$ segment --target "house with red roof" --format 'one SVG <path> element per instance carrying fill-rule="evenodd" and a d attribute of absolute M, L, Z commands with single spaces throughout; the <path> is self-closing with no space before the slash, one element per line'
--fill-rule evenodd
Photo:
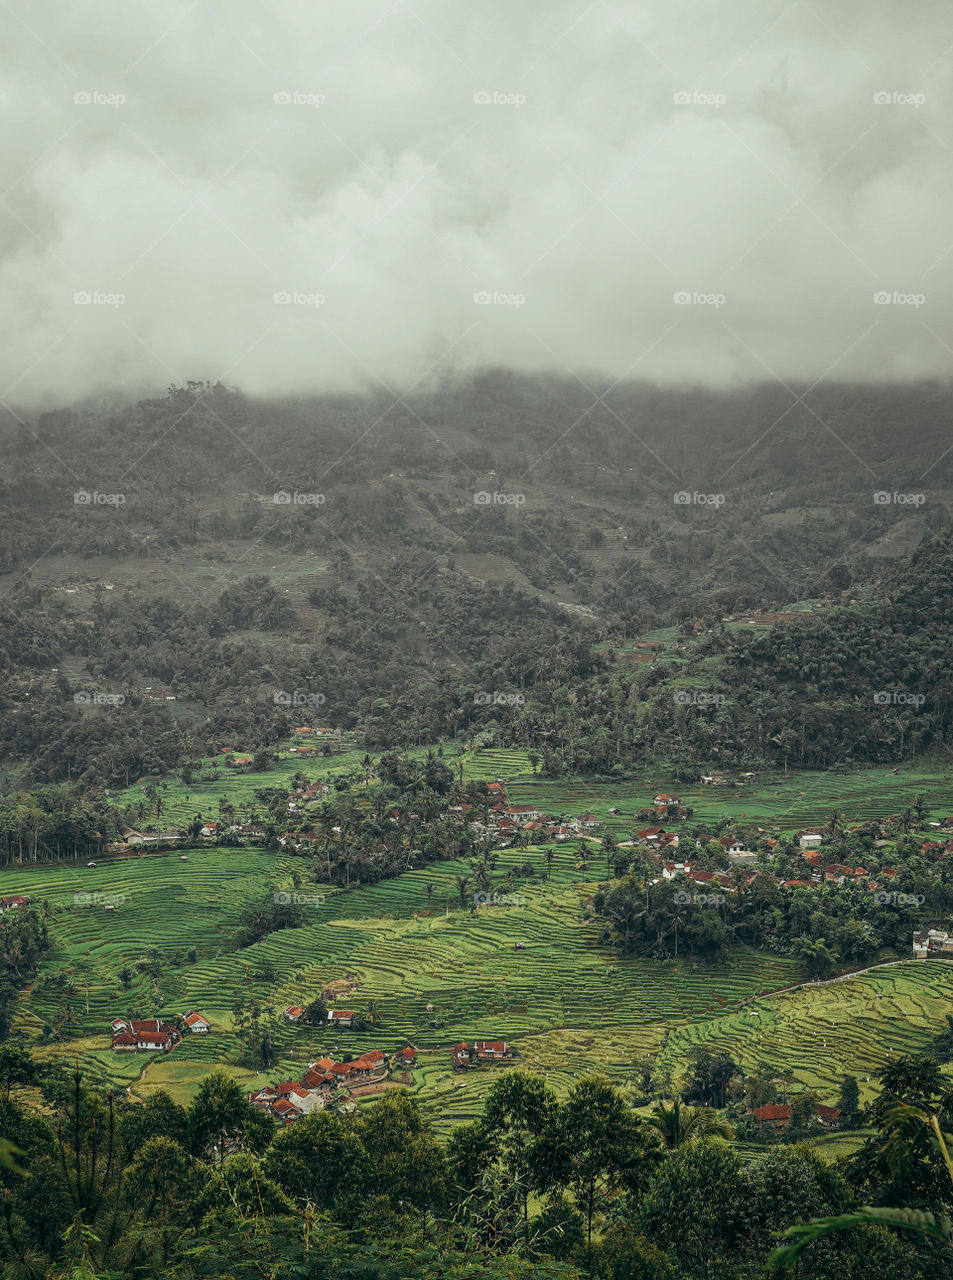
<path fill-rule="evenodd" d="M 207 1019 L 203 1015 L 191 1009 L 183 1018 L 183 1022 L 191 1034 L 207 1034 L 210 1030 L 210 1025 Z"/>
<path fill-rule="evenodd" d="M 408 1046 L 402 1050 L 393 1055 L 393 1061 L 399 1066 L 407 1068 L 412 1068 L 416 1066 L 417 1051 L 413 1048 Z"/>
<path fill-rule="evenodd" d="M 265 1086 L 248 1093 L 248 1100 L 251 1105 L 260 1106 L 270 1106 L 278 1097 L 277 1092 L 270 1086 Z"/>
<path fill-rule="evenodd" d="M 464 1070 L 469 1066 L 470 1060 L 470 1052 L 466 1041 L 455 1045 L 451 1051 L 451 1064 L 453 1070 Z"/>
<path fill-rule="evenodd" d="M 748 1114 L 753 1116 L 759 1129 L 765 1127 L 779 1128 L 788 1122 L 791 1116 L 790 1107 L 782 1104 L 770 1103 L 755 1109 L 749 1109 Z"/>
<path fill-rule="evenodd" d="M 327 1021 L 330 1026 L 350 1027 L 356 1015 L 355 1011 L 343 1010 L 329 1010 L 327 1017 Z"/>
<path fill-rule="evenodd" d="M 513 1057 L 513 1048 L 504 1041 L 495 1041 L 479 1040 L 474 1042 L 473 1051 L 479 1059 L 490 1060 L 509 1058 Z"/>
<path fill-rule="evenodd" d="M 9 910 L 26 907 L 33 900 L 22 895 L 12 895 L 14 896 L 0 897 L 0 915 Z"/>
<path fill-rule="evenodd" d="M 113 1036 L 112 1045 L 113 1050 L 118 1052 L 129 1051 L 151 1051 L 168 1052 L 179 1042 L 180 1036 L 177 1028 L 172 1022 L 161 1023 L 156 1019 L 148 1020 L 131 1020 L 126 1023 L 125 1028 Z"/>
<path fill-rule="evenodd" d="M 840 1108 L 823 1105 L 818 1105 L 816 1109 L 816 1117 L 819 1122 L 826 1127 L 835 1129 L 840 1127 L 841 1119 L 841 1113 Z"/>
<path fill-rule="evenodd" d="M 287 1124 L 301 1117 L 303 1113 L 302 1109 L 294 1102 L 287 1098 L 279 1098 L 270 1105 L 271 1113 L 281 1122 Z"/>
<path fill-rule="evenodd" d="M 323 1071 L 312 1065 L 302 1076 L 302 1084 L 314 1092 L 324 1092 L 331 1088 L 335 1082 L 333 1075 L 328 1071 Z"/>

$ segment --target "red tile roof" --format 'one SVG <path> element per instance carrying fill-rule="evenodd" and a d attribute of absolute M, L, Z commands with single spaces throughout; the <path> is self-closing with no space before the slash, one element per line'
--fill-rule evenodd
<path fill-rule="evenodd" d="M 770 1103 L 748 1112 L 759 1122 L 786 1120 L 790 1120 L 790 1107 L 780 1104 Z"/>

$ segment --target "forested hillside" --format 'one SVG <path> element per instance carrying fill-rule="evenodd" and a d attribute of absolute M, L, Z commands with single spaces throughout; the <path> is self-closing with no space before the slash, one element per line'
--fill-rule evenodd
<path fill-rule="evenodd" d="M 248 749 L 273 743 L 303 717 L 356 731 L 372 749 L 467 735 L 541 750 L 546 771 L 602 772 L 662 754 L 686 770 L 712 760 L 828 765 L 845 757 L 891 761 L 943 739 L 950 725 L 940 622 L 950 600 L 948 554 L 930 541 L 947 528 L 953 454 L 947 454 L 950 396 L 938 383 L 874 390 L 828 385 L 797 398 L 767 385 L 740 392 L 664 392 L 639 384 L 619 385 L 600 399 L 574 380 L 489 374 L 398 402 L 375 396 L 267 403 L 199 383 L 129 407 L 62 411 L 4 425 L 5 476 L 0 495 L 0 661 L 1 749 L 11 782 L 117 782 L 174 768 L 226 742 Z M 687 642 L 642 665 L 627 661 L 633 637 L 672 624 Z M 741 611 L 780 610 L 803 598 L 815 607 L 753 635 L 721 621 Z M 711 700 L 675 696 L 683 686 L 713 693 Z"/>

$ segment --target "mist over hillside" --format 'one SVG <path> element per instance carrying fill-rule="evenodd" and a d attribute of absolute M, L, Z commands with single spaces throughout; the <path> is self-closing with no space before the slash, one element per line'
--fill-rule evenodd
<path fill-rule="evenodd" d="M 770 383 L 730 392 L 623 384 L 600 396 L 572 379 L 490 371 L 395 404 L 384 396 L 254 399 L 217 385 L 195 384 L 117 410 L 59 410 L 6 428 L 2 539 L 5 685 L 11 717 L 5 735 L 14 778 L 40 781 L 105 773 L 114 781 L 179 762 L 197 749 L 239 740 L 249 748 L 275 741 L 295 717 L 273 701 L 281 689 L 317 692 L 330 722 L 361 733 L 371 746 L 400 745 L 486 729 L 524 747 L 561 730 L 571 700 L 585 723 L 615 726 L 598 748 L 582 745 L 548 767 L 605 770 L 624 739 L 630 761 L 654 749 L 695 760 L 705 747 L 764 763 L 779 754 L 779 725 L 751 711 L 763 686 L 774 715 L 793 723 L 821 688 L 766 639 L 740 651 L 722 621 L 744 611 L 770 619 L 804 601 L 816 616 L 803 630 L 772 629 L 810 649 L 824 671 L 830 612 L 891 598 L 894 568 L 947 531 L 953 487 L 949 387 L 933 381 L 890 388 L 828 384 L 796 395 Z M 671 705 L 672 672 L 646 671 L 607 702 L 597 686 L 635 639 L 667 626 L 686 636 L 702 677 L 736 696 L 734 711 L 688 721 Z M 842 749 L 883 759 L 946 734 L 945 693 L 917 732 L 884 732 L 862 680 L 840 721 L 830 706 L 799 739 L 798 763 L 828 764 Z M 913 653 L 934 624 L 907 608 L 897 620 Z M 122 723 L 95 705 L 73 706 L 76 694 L 125 698 Z M 475 694 L 515 690 L 528 706 L 474 707 Z M 871 621 L 858 617 L 858 633 L 845 642 L 855 667 Z M 895 654 L 874 663 L 881 685 L 893 675 Z M 936 580 L 938 607 L 948 604 L 945 580 Z"/>

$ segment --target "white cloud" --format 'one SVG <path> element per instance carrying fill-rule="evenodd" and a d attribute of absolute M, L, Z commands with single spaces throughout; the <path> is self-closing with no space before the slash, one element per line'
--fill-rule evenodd
<path fill-rule="evenodd" d="M 245 0 L 153 5 L 100 3 L 95 15 L 61 4 L 19 4 L 22 18 L 5 50 L 8 189 L 0 206 L 0 305 L 7 340 L 0 354 L 0 392 L 13 405 L 59 404 L 106 390 L 134 393 L 190 378 L 221 378 L 252 393 L 408 383 L 428 374 L 489 363 L 724 383 L 774 373 L 785 378 L 910 376 L 948 372 L 950 363 L 951 57 L 953 18 L 939 3 L 922 5 L 914 24 L 888 3 L 803 4 L 565 3 L 526 6 L 366 0 L 344 6 L 280 0 L 266 10 Z M 277 291 L 324 296 L 323 305 L 274 305 Z M 122 305 L 73 303 L 76 291 L 124 298 Z M 525 302 L 474 305 L 481 290 Z M 676 306 L 677 291 L 702 300 Z"/>

